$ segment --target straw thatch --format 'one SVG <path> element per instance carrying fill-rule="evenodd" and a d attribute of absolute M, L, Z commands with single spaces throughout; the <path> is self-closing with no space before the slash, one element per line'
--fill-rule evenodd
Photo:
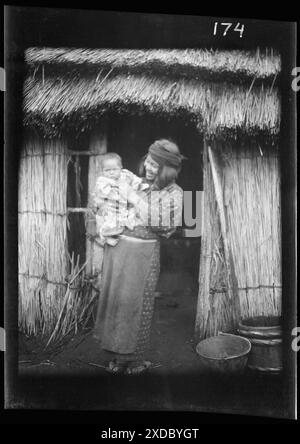
<path fill-rule="evenodd" d="M 257 145 L 239 147 L 239 157 L 236 156 L 236 150 L 227 145 L 221 147 L 223 185 L 228 226 L 228 237 L 234 260 L 235 271 L 238 281 L 241 317 L 244 318 L 262 315 L 267 316 L 279 316 L 281 312 L 281 295 L 282 291 L 281 270 L 281 216 L 279 160 L 276 154 L 262 151 Z"/>
<path fill-rule="evenodd" d="M 73 254 L 70 260 L 70 273 L 68 277 L 68 280 L 63 298 L 60 298 L 60 311 L 55 313 L 55 323 L 49 331 L 46 346 L 48 347 L 50 343 L 60 341 L 69 334 L 74 331 L 75 335 L 78 332 L 79 328 L 85 327 L 93 313 L 99 290 L 94 287 L 90 281 L 86 279 L 85 272 L 86 262 L 80 268 L 79 263 L 79 256 L 77 256 L 77 260 L 75 262 Z"/>
<path fill-rule="evenodd" d="M 205 143 L 203 155 L 203 171 L 204 203 L 203 209 L 204 215 L 204 223 L 201 246 L 199 277 L 199 290 L 195 331 L 196 330 L 196 339 L 202 339 L 208 336 L 217 335 L 219 331 L 228 332 L 236 325 L 240 318 L 240 308 L 235 285 L 234 267 L 226 251 L 226 234 L 221 226 L 221 218 L 217 195 L 219 191 L 216 187 L 210 162 L 207 143 Z"/>
<path fill-rule="evenodd" d="M 19 327 L 25 334 L 32 335 L 41 334 L 47 338 L 48 345 L 55 340 L 61 339 L 72 331 L 76 331 L 82 324 L 86 323 L 91 315 L 98 292 L 87 277 L 85 271 L 86 263 L 79 267 L 79 258 L 69 257 L 67 242 L 68 213 L 67 204 L 67 168 L 69 156 L 67 152 L 67 143 L 61 139 L 45 141 L 31 134 L 26 139 L 20 160 L 18 209 L 19 217 Z"/>
<path fill-rule="evenodd" d="M 212 77 L 218 78 L 220 76 L 238 80 L 251 78 L 272 79 L 281 72 L 281 57 L 271 49 L 262 51 L 258 49 L 254 51 L 193 49 L 180 50 L 154 49 L 146 50 L 118 49 L 81 49 L 59 48 L 30 48 L 26 51 L 25 58 L 28 65 L 35 70 L 37 66 L 46 65 L 57 68 L 58 65 L 63 65 L 69 70 L 78 70 L 82 67 L 86 71 L 113 69 L 118 72 L 134 73 L 146 72 L 150 75 L 163 74 L 172 76 L 177 75 L 195 78 Z"/>
<path fill-rule="evenodd" d="M 66 203 L 67 181 L 67 167 L 66 146 L 64 140 L 49 141 L 42 143 L 37 137 L 29 136 L 25 143 L 20 162 L 19 179 L 19 197 L 18 201 L 19 221 L 19 323 L 22 330 L 29 334 L 39 331 L 46 334 L 51 330 L 57 318 L 65 289 L 65 282 L 68 272 L 66 241 L 67 243 L 67 212 Z"/>
<path fill-rule="evenodd" d="M 257 142 L 253 141 L 252 146 L 240 144 L 236 145 L 219 142 L 210 143 L 204 154 L 204 173 L 205 203 L 204 208 L 205 216 L 200 259 L 199 292 L 196 325 L 196 335 L 197 339 L 216 334 L 220 331 L 234 331 L 239 320 L 249 317 L 281 315 L 281 240 L 280 181 L 278 153 L 274 149 L 263 151 Z"/>
<path fill-rule="evenodd" d="M 83 130 L 94 124 L 107 111 L 122 113 L 154 113 L 169 116 L 184 116 L 195 121 L 200 131 L 210 136 L 235 135 L 244 133 L 276 136 L 279 132 L 280 118 L 280 101 L 276 81 L 280 72 L 280 57 L 272 52 L 215 51 L 195 50 L 89 50 L 45 49 L 31 48 L 26 51 L 26 59 L 29 68 L 24 87 L 24 97 L 25 125 L 41 127 L 44 132 L 58 134 L 70 126 Z"/>

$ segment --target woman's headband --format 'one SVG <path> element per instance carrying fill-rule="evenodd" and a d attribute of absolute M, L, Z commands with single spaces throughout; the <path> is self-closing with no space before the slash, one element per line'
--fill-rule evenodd
<path fill-rule="evenodd" d="M 183 159 L 187 158 L 179 153 L 176 153 L 168 151 L 158 140 L 157 142 L 155 142 L 149 147 L 148 154 L 150 154 L 153 160 L 159 164 L 159 166 L 167 165 L 173 167 L 177 168 L 180 166 Z"/>

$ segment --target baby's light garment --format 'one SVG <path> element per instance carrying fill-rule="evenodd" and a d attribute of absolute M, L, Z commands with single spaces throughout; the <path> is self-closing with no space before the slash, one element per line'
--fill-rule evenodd
<path fill-rule="evenodd" d="M 132 230 L 139 221 L 139 220 L 136 216 L 134 207 L 129 204 L 127 198 L 128 192 L 130 188 L 136 191 L 143 191 L 149 187 L 149 185 L 142 182 L 143 180 L 128 170 L 122 168 L 119 179 L 115 180 L 102 176 L 98 177 L 93 195 L 94 204 L 99 208 L 100 214 L 96 216 L 97 227 L 97 231 L 101 238 L 105 237 L 105 232 L 110 231 L 117 227 L 126 227 Z"/>

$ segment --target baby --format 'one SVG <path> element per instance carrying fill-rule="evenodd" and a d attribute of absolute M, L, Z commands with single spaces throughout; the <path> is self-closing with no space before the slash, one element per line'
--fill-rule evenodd
<path fill-rule="evenodd" d="M 116 153 L 111 153 L 104 154 L 101 160 L 101 173 L 96 182 L 96 186 L 93 195 L 93 199 L 98 211 L 96 216 L 97 232 L 100 238 L 100 242 L 103 247 L 106 243 L 109 245 L 115 246 L 119 240 L 117 235 L 121 234 L 125 227 L 133 229 L 138 221 L 134 207 L 129 204 L 127 200 L 127 194 L 130 188 L 136 191 L 143 191 L 150 186 L 141 179 L 128 170 L 122 168 L 122 158 Z"/>

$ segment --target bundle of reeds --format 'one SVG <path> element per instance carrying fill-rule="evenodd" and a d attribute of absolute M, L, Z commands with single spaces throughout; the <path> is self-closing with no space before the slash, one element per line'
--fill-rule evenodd
<path fill-rule="evenodd" d="M 117 71 L 134 72 L 162 73 L 190 76 L 194 78 L 198 75 L 207 72 L 210 77 L 220 73 L 223 77 L 227 75 L 243 78 L 252 77 L 270 78 L 280 72 L 281 66 L 280 55 L 271 48 L 252 50 L 253 51 L 198 49 L 151 49 L 147 50 L 127 49 L 95 49 L 73 48 L 28 48 L 25 54 L 26 61 L 34 70 L 41 66 L 47 66 L 49 70 L 54 67 L 64 66 L 71 71 L 78 70 L 82 67 L 90 71 L 112 69 Z"/>
<path fill-rule="evenodd" d="M 230 331 L 235 329 L 239 319 L 256 316 L 277 316 L 281 314 L 281 229 L 279 160 L 277 151 L 273 149 L 263 152 L 256 142 L 252 146 L 223 143 L 219 141 L 211 144 L 204 152 L 204 226 L 200 259 L 199 292 L 196 323 L 196 337 L 199 339 L 216 334 L 220 331 Z"/>
<path fill-rule="evenodd" d="M 235 279 L 230 262 L 230 257 L 224 238 L 224 226 L 222 229 L 222 216 L 220 213 L 219 191 L 216 180 L 209 156 L 209 147 L 205 141 L 203 157 L 203 174 L 204 200 L 204 224 L 201 245 L 199 280 L 199 290 L 196 323 L 196 338 L 200 339 L 218 334 L 219 331 L 227 332 L 232 330 L 233 326 L 236 325 L 239 319 L 239 302 L 236 296 L 235 283 Z"/>
<path fill-rule="evenodd" d="M 278 134 L 280 125 L 280 97 L 278 91 L 272 87 L 258 86 L 254 86 L 254 82 L 249 86 L 234 86 L 226 84 L 215 85 L 211 85 L 211 102 L 205 102 L 208 106 L 206 110 L 202 109 L 201 113 L 204 117 L 204 125 L 207 139 L 211 136 L 218 139 L 224 130 L 239 133 L 243 133 L 252 136 L 256 134 L 263 133 L 274 135 Z"/>
<path fill-rule="evenodd" d="M 261 315 L 268 316 L 281 314 L 281 236 L 280 183 L 279 160 L 274 149 L 263 152 L 256 143 L 251 146 L 234 147 L 224 144 L 222 145 L 223 169 L 223 183 L 228 224 L 228 235 L 230 246 L 233 256 L 235 271 L 238 281 L 241 314 L 243 318 Z"/>
<path fill-rule="evenodd" d="M 65 292 L 61 301 L 59 313 L 56 313 L 56 320 L 55 325 L 47 342 L 46 346 L 48 346 L 52 343 L 63 339 L 72 332 L 76 334 L 81 327 L 86 325 L 94 311 L 95 305 L 99 291 L 93 286 L 91 281 L 86 279 L 85 270 L 86 263 L 79 265 L 80 258 L 78 255 L 75 262 L 74 256 L 70 257 L 70 272 L 65 290 Z"/>
<path fill-rule="evenodd" d="M 150 76 L 144 73 L 140 75 L 118 75 L 108 74 L 75 77 L 60 75 L 52 76 L 42 79 L 37 76 L 27 77 L 25 84 L 24 94 L 25 126 L 48 126 L 57 132 L 61 131 L 64 125 L 79 125 L 83 128 L 88 128 L 93 115 L 100 115 L 108 111 L 113 111 L 117 113 L 135 113 L 146 112 L 174 116 L 187 116 L 197 122 L 199 131 L 204 132 L 208 136 L 220 136 L 226 131 L 247 133 L 248 135 L 264 132 L 271 135 L 278 135 L 280 125 L 280 102 L 278 89 L 273 86 L 258 85 L 251 83 L 240 85 L 231 84 L 223 81 L 218 83 L 208 82 L 192 79 L 180 79 L 175 81 L 167 77 Z"/>
<path fill-rule="evenodd" d="M 19 223 L 19 324 L 21 329 L 28 334 L 50 334 L 56 322 L 61 309 L 62 300 L 66 290 L 66 278 L 68 274 L 67 251 L 67 210 L 66 206 L 67 186 L 67 168 L 66 145 L 63 140 L 44 141 L 36 136 L 30 135 L 26 140 L 20 161 L 19 180 L 19 198 L 18 203 Z"/>

